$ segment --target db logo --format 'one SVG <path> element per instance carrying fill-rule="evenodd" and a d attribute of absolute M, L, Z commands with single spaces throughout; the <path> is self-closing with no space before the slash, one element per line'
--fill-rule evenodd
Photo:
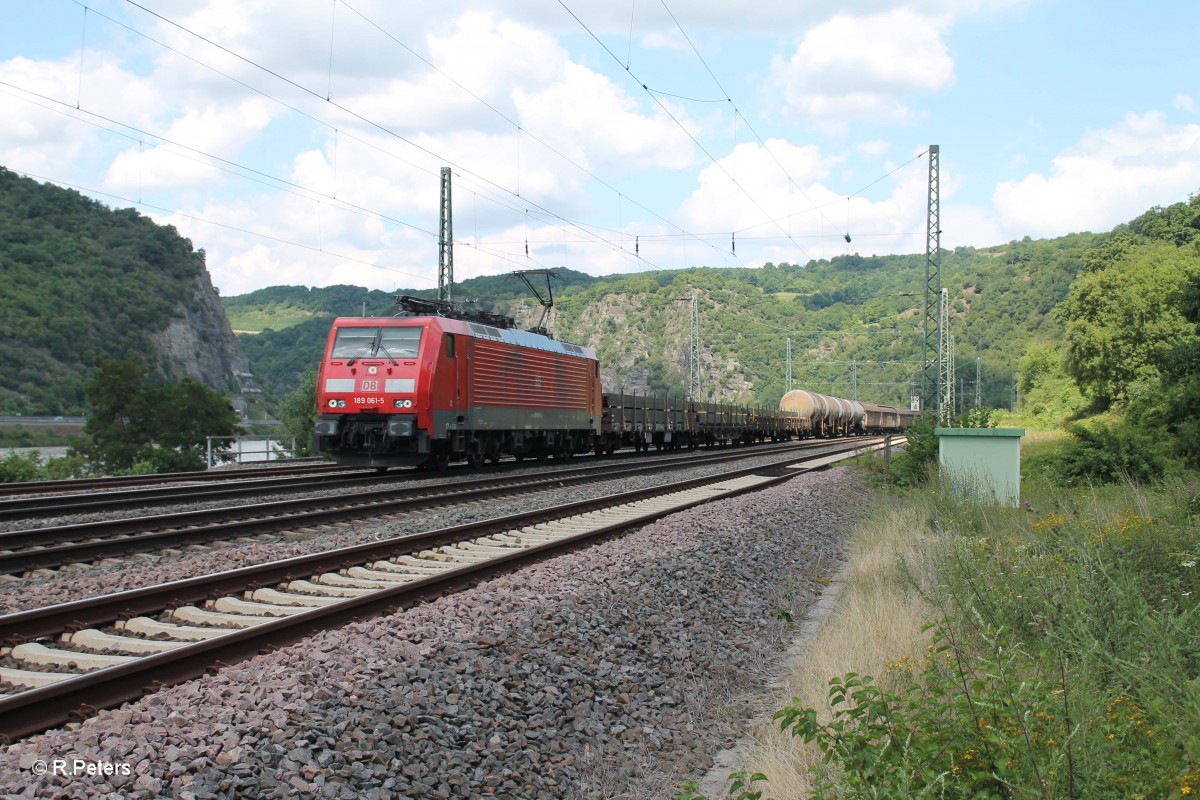
<path fill-rule="evenodd" d="M 379 389 L 379 380 L 361 380 L 361 391 L 366 392 L 377 392 Z"/>

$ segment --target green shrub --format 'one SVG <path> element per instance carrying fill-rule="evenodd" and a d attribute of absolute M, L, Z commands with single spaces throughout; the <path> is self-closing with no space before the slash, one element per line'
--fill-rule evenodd
<path fill-rule="evenodd" d="M 0 460 L 0 483 L 45 480 L 61 480 L 79 477 L 85 474 L 86 464 L 83 458 L 71 455 L 61 458 L 50 458 L 43 465 L 40 451 L 23 453 L 11 453 Z"/>
<path fill-rule="evenodd" d="M 907 440 L 904 451 L 893 457 L 889 470 L 889 477 L 892 482 L 901 486 L 916 486 L 927 481 L 937 463 L 938 455 L 938 444 L 934 429 L 934 423 L 931 417 L 922 419 L 908 428 L 905 432 Z"/>
<path fill-rule="evenodd" d="M 0 459 L 0 482 L 12 483 L 38 480 L 41 474 L 40 458 L 38 453 L 21 453 L 13 452 Z"/>
<path fill-rule="evenodd" d="M 1163 478 L 1167 467 L 1167 462 L 1152 437 L 1127 426 L 1110 426 L 1101 422 L 1088 426 L 1076 423 L 1068 426 L 1067 431 L 1073 437 L 1053 459 L 1050 471 L 1055 482 L 1067 485 L 1085 483 L 1098 484 L 1113 483 L 1129 480 L 1145 483 Z"/>
<path fill-rule="evenodd" d="M 1052 512 L 1036 517 L 1016 509 L 985 525 L 973 509 L 941 511 L 939 524 L 952 534 L 934 556 L 935 580 L 922 592 L 943 611 L 924 659 L 893 661 L 879 680 L 851 673 L 829 681 L 833 718 L 823 723 L 817 710 L 794 703 L 776 715 L 783 729 L 819 746 L 824 760 L 814 771 L 816 800 L 872 798 L 1165 798 L 1200 795 L 1200 555 L 1196 487 L 1177 482 L 1153 493 L 1129 485 L 1090 492 L 1087 506 L 1059 492 Z"/>
<path fill-rule="evenodd" d="M 47 461 L 43 468 L 44 478 L 50 480 L 63 480 L 82 477 L 87 474 L 86 461 L 83 457 L 69 455 L 61 458 L 54 458 Z"/>

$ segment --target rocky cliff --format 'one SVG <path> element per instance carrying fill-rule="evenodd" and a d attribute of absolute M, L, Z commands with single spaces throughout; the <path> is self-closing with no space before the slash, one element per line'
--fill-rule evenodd
<path fill-rule="evenodd" d="M 242 410 L 257 393 L 242 346 L 232 332 L 207 271 L 204 253 L 170 226 L 162 226 L 132 209 L 112 209 L 73 190 L 40 183 L 0 167 L 0 340 L 0 414 L 41 415 L 78 415 L 88 410 L 85 386 L 100 362 L 139 356 L 169 380 L 188 376 L 231 397 Z"/>
<path fill-rule="evenodd" d="M 171 318 L 164 329 L 149 336 L 158 356 L 158 363 L 164 373 L 178 377 L 190 377 L 211 388 L 226 394 L 243 418 L 248 414 L 248 404 L 262 394 L 251 373 L 248 359 L 226 316 L 209 274 L 205 271 L 186 283 L 187 297 L 176 304 L 176 316 Z"/>

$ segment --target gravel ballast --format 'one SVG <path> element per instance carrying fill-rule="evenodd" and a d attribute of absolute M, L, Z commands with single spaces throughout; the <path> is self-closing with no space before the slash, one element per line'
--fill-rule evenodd
<path fill-rule="evenodd" d="M 415 512 L 403 512 L 381 521 L 378 517 L 312 527 L 300 531 L 265 534 L 229 541 L 215 540 L 200 546 L 190 546 L 44 570 L 26 577 L 0 576 L 0 615 L 106 594 L 350 546 L 366 542 L 464 524 L 572 502 L 600 498 L 657 485 L 724 473 L 730 468 L 728 464 L 714 464 L 547 490 L 507 499 L 496 499 Z M 748 455 L 738 466 L 752 466 L 778 463 L 781 456 Z M 309 493 L 304 496 L 340 496 L 345 494 L 345 487 Z M 223 505 L 210 502 L 172 508 L 179 511 Z M 447 483 L 470 476 L 447 476 Z M 261 497 L 255 502 L 264 502 L 271 497 Z M 117 518 L 131 514 L 111 515 Z"/>
<path fill-rule="evenodd" d="M 764 690 L 770 669 L 792 635 L 784 620 L 799 619 L 844 558 L 844 541 L 867 489 L 850 469 L 804 475 L 766 490 L 689 509 L 619 538 L 557 557 L 429 604 L 324 633 L 91 718 L 74 730 L 56 730 L 10 746 L 0 753 L 0 793 L 29 797 L 146 797 L 635 798 L 676 797 L 683 781 L 703 775 L 714 755 L 741 735 L 752 696 Z M 77 759 L 117 775 L 36 775 L 40 764 L 53 767 L 57 758 L 74 772 Z"/>

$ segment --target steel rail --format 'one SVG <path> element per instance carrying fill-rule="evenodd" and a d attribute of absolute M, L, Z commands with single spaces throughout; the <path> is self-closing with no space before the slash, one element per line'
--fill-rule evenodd
<path fill-rule="evenodd" d="M 186 482 L 182 485 L 160 485 L 99 493 L 43 494 L 0 500 L 0 520 L 32 518 L 89 512 L 103 512 L 126 508 L 211 499 L 259 493 L 265 490 L 280 491 L 300 491 L 319 487 L 325 482 L 374 483 L 405 481 L 433 481 L 446 477 L 447 473 L 407 470 L 382 473 L 377 470 L 353 467 L 311 474 L 317 470 L 307 469 L 287 477 L 270 477 L 274 470 L 241 470 L 236 486 L 230 486 L 232 479 L 212 480 L 202 483 Z M 489 472 L 522 468 L 516 460 L 494 465 Z M 645 454 L 628 453 L 619 457 L 645 460 Z M 464 474 L 457 468 L 453 474 Z M 682 456 L 662 456 L 668 458 Z"/>
<path fill-rule="evenodd" d="M 35 481 L 0 484 L 0 496 L 7 496 L 27 494 L 42 494 L 66 491 L 85 491 L 186 482 L 214 482 L 245 479 L 253 471 L 265 476 L 322 472 L 361 471 L 363 467 L 347 467 L 327 462 L 236 470 L 212 470 L 148 475 Z"/>
<path fill-rule="evenodd" d="M 123 703 L 157 689 L 195 678 L 211 670 L 276 647 L 294 643 L 312 632 L 336 627 L 388 610 L 412 605 L 608 533 L 643 525 L 653 520 L 715 499 L 711 496 L 528 548 L 364 595 L 163 652 L 0 699 L 0 740 L 10 742 Z M 759 466 L 566 505 L 375 542 L 33 610 L 0 616 L 0 640 L 9 645 L 161 611 L 174 607 L 324 572 L 331 572 L 390 556 L 575 515 L 774 469 L 785 473 L 719 496 L 728 497 L 790 480 L 797 471 Z M 853 457 L 864 449 L 859 443 L 845 451 L 844 458 Z M 829 463 L 830 457 L 810 453 L 806 458 Z"/>
<path fill-rule="evenodd" d="M 401 497 L 393 486 L 349 496 L 290 499 L 228 508 L 198 510 L 119 520 L 108 520 L 0 533 L 0 565 L 0 574 L 14 574 L 171 547 L 260 534 L 293 527 L 349 520 L 386 513 L 406 512 L 443 504 L 477 500 L 503 492 L 532 492 L 569 483 L 584 483 L 661 471 L 666 467 L 679 469 L 744 458 L 746 450 L 648 464 L 591 466 L 529 476 L 488 477 L 431 487 L 421 486 Z M 824 441 L 804 449 L 833 447 Z"/>

